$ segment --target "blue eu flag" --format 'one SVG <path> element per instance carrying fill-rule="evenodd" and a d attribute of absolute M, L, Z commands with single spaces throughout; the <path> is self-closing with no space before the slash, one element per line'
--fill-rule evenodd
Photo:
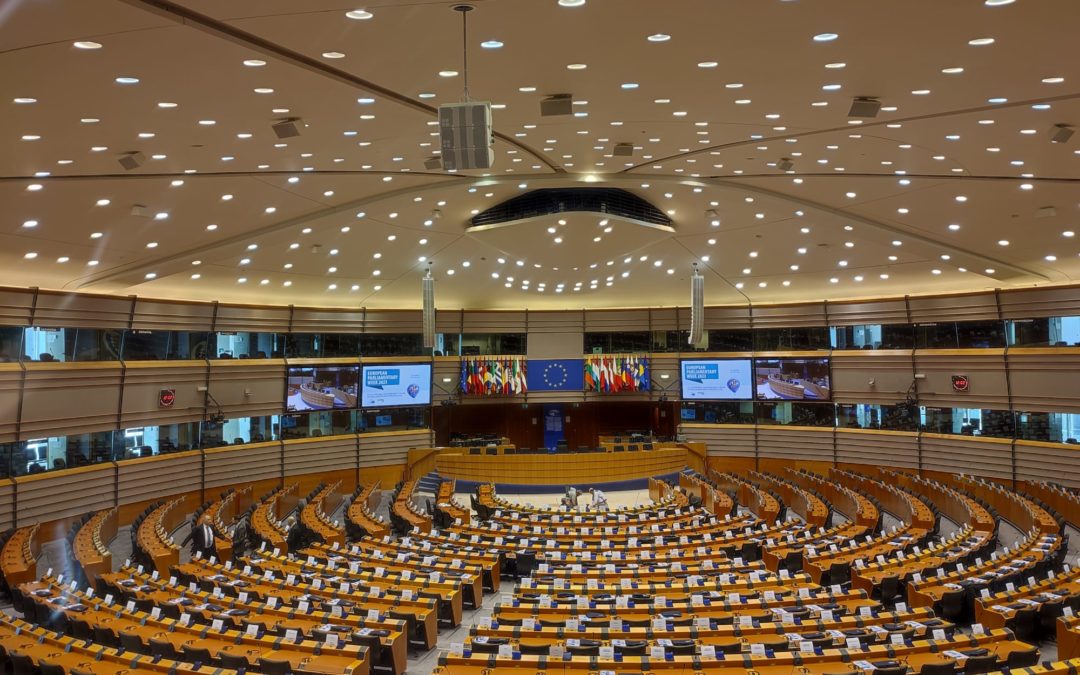
<path fill-rule="evenodd" d="M 560 391 L 582 391 L 584 387 L 584 363 L 582 359 L 536 360 L 529 359 L 527 363 L 527 384 L 529 392 Z"/>

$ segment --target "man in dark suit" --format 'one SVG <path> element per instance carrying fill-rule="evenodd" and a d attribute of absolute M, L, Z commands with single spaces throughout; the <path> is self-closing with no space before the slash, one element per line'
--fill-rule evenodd
<path fill-rule="evenodd" d="M 216 554 L 215 545 L 215 537 L 213 529 L 209 524 L 204 522 L 196 525 L 191 535 L 193 552 L 201 552 L 204 557 L 209 557 Z"/>

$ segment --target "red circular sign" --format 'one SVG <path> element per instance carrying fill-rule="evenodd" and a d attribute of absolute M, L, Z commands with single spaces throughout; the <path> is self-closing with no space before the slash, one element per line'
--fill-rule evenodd
<path fill-rule="evenodd" d="M 159 394 L 159 408 L 171 408 L 175 404 L 176 398 L 175 389 L 162 389 Z"/>
<path fill-rule="evenodd" d="M 954 391 L 965 392 L 969 390 L 970 384 L 969 378 L 965 375 L 953 375 L 951 379 Z"/>

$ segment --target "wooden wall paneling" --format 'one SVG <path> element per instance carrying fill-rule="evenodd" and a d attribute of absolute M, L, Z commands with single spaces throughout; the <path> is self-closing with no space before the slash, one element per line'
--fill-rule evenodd
<path fill-rule="evenodd" d="M 727 330 L 748 329 L 752 327 L 750 304 L 739 306 L 715 307 L 705 307 L 705 313 L 704 329 L 709 330 Z"/>
<path fill-rule="evenodd" d="M 523 311 L 482 311 L 468 310 L 463 313 L 461 333 L 527 333 L 527 313 Z"/>
<path fill-rule="evenodd" d="M 679 435 L 690 442 L 700 442 L 705 443 L 710 458 L 731 456 L 735 457 L 756 458 L 756 428 L 752 425 L 735 425 L 686 423 L 679 426 Z"/>
<path fill-rule="evenodd" d="M 833 401 L 840 403 L 892 404 L 904 400 L 913 380 L 913 352 L 908 350 L 867 350 L 863 351 L 832 351 L 831 356 L 831 380 Z"/>
<path fill-rule="evenodd" d="M 137 298 L 132 323 L 132 329 L 202 332 L 210 332 L 213 322 L 213 304 L 206 303 L 169 301 Z"/>
<path fill-rule="evenodd" d="M 999 294 L 1002 316 L 1007 319 L 1037 318 L 1059 316 L 1074 316 L 1080 313 L 1080 286 L 1070 285 L 1041 288 L 1011 289 L 1002 290 Z"/>
<path fill-rule="evenodd" d="M 1020 480 L 1046 481 L 1073 488 L 1080 488 L 1080 446 L 1017 440 L 1015 446 L 1016 468 L 1016 478 Z"/>
<path fill-rule="evenodd" d="M 385 465 L 366 467 L 361 467 L 359 474 L 359 480 L 360 484 L 365 485 L 378 481 L 383 489 L 392 489 L 398 482 L 402 481 L 404 476 L 405 464 L 397 465 Z"/>
<path fill-rule="evenodd" d="M 205 393 L 197 390 L 205 385 L 208 365 L 205 361 L 161 361 L 157 362 L 129 362 L 125 364 L 124 388 L 120 424 L 121 428 L 199 421 L 204 415 Z M 176 395 L 175 404 L 170 408 L 159 408 L 159 396 L 162 389 L 174 389 Z"/>
<path fill-rule="evenodd" d="M 648 310 L 649 321 L 645 326 L 652 331 L 689 331 L 689 324 L 680 325 L 679 318 L 679 308 L 673 307 L 670 308 L 653 308 Z M 641 330 L 644 328 L 636 328 L 636 330 Z"/>
<path fill-rule="evenodd" d="M 1012 478 L 1012 440 L 983 437 L 957 436 L 923 433 L 920 437 L 922 453 L 922 469 L 952 473 L 964 473 L 1008 480 Z"/>
<path fill-rule="evenodd" d="M 273 441 L 232 448 L 224 447 L 204 450 L 204 486 L 206 490 L 237 484 L 258 481 L 282 480 L 283 476 L 282 454 L 283 450 L 281 442 Z"/>
<path fill-rule="evenodd" d="M 24 388 L 20 428 L 21 438 L 29 438 L 70 435 L 117 428 L 122 372 L 119 362 L 85 363 L 34 363 L 24 364 L 27 370 Z"/>
<path fill-rule="evenodd" d="M 837 464 L 843 465 L 861 465 L 884 466 L 913 469 L 917 469 L 919 465 L 919 451 L 918 436 L 912 432 L 900 432 L 866 429 L 838 428 L 835 434 Z"/>
<path fill-rule="evenodd" d="M 541 405 L 510 402 L 503 398 L 485 397 L 465 397 L 464 404 L 447 407 L 435 406 L 432 412 L 432 423 L 435 435 L 435 445 L 448 447 L 452 434 L 476 435 L 483 434 L 496 434 L 510 439 L 511 444 L 524 448 L 535 448 L 543 445 L 543 430 L 542 423 L 543 409 Z"/>
<path fill-rule="evenodd" d="M 59 472 L 51 472 L 16 478 L 15 483 L 18 525 L 57 520 L 115 506 L 116 466 L 110 462 Z"/>
<path fill-rule="evenodd" d="M 34 290 L 0 287 L 0 326 L 29 326 L 34 297 Z"/>
<path fill-rule="evenodd" d="M 542 334 L 553 333 L 583 333 L 587 316 L 592 312 L 581 310 L 555 310 L 557 311 L 529 312 L 528 317 L 528 331 L 530 335 L 534 333 Z"/>
<path fill-rule="evenodd" d="M 284 476 L 291 478 L 299 475 L 352 469 L 355 476 L 355 471 L 358 467 L 358 440 L 355 434 L 348 435 L 288 440 L 284 442 Z"/>
<path fill-rule="evenodd" d="M 826 325 L 826 311 L 824 302 L 817 302 L 794 305 L 754 305 L 752 309 L 752 325 L 756 328 L 783 327 L 813 327 Z"/>
<path fill-rule="evenodd" d="M 15 441 L 19 420 L 19 407 L 22 394 L 23 368 L 17 363 L 0 363 L 0 443 Z"/>
<path fill-rule="evenodd" d="M 664 394 L 671 398 L 679 398 L 681 391 L 680 355 L 668 353 L 654 353 L 649 355 L 649 366 L 651 382 L 651 387 L 655 397 Z"/>
<path fill-rule="evenodd" d="M 649 329 L 649 309 L 627 309 L 625 310 L 589 310 L 584 313 L 584 332 L 606 332 L 645 331 Z M 539 313 L 530 314 L 530 323 L 539 317 Z"/>
<path fill-rule="evenodd" d="M 361 333 L 364 328 L 364 312 L 360 309 L 325 309 L 303 308 L 298 307 L 293 309 L 292 322 L 292 332 L 301 333 Z"/>
<path fill-rule="evenodd" d="M 902 298 L 888 300 L 831 302 L 827 304 L 828 322 L 830 326 L 851 326 L 869 324 L 908 324 L 906 301 Z"/>
<path fill-rule="evenodd" d="M 434 357 L 433 370 L 433 378 L 432 401 L 433 405 L 437 406 L 443 401 L 451 399 L 456 400 L 460 393 L 461 367 L 461 358 L 455 357 Z"/>
<path fill-rule="evenodd" d="M 1080 413 L 1080 350 L 1065 348 L 1010 348 L 1007 354 L 1013 409 L 1021 411 L 1051 411 Z"/>
<path fill-rule="evenodd" d="M 387 465 L 406 465 L 408 448 L 419 448 L 432 447 L 434 443 L 433 433 L 427 429 L 422 430 L 387 432 L 364 434 L 359 435 L 359 465 L 363 475 L 363 468 Z"/>
<path fill-rule="evenodd" d="M 246 331 L 270 333 L 288 332 L 291 311 L 289 307 L 261 307 L 248 305 L 220 304 L 217 309 L 217 316 L 215 326 L 215 330 L 219 332 L 241 332 Z"/>
<path fill-rule="evenodd" d="M 15 521 L 15 483 L 11 480 L 0 480 L 0 529 L 5 530 L 14 527 Z"/>
<path fill-rule="evenodd" d="M 442 310 L 436 309 L 436 333 L 455 334 L 461 334 L 462 330 L 463 316 L 464 312 L 458 309 Z"/>
<path fill-rule="evenodd" d="M 952 322 L 959 321 L 992 320 L 998 318 L 997 301 L 993 292 L 982 292 L 984 293 L 959 294 L 940 296 L 913 296 L 908 299 L 912 322 L 919 323 Z"/>
<path fill-rule="evenodd" d="M 122 505 L 149 501 L 163 497 L 199 491 L 202 487 L 202 451 L 191 451 L 116 462 L 118 503 Z M 194 509 L 198 504 L 187 504 L 188 509 Z"/>
<path fill-rule="evenodd" d="M 917 373 L 926 375 L 925 379 L 918 380 L 919 401 L 921 405 L 937 407 L 958 407 L 1009 410 L 1009 391 L 1005 367 L 1004 349 L 974 349 L 969 350 L 917 350 L 914 356 Z M 970 380 L 970 389 L 966 392 L 953 392 L 951 377 L 955 374 L 967 375 Z"/>
<path fill-rule="evenodd" d="M 44 291 L 39 291 L 33 322 L 35 326 L 62 328 L 127 328 L 130 322 L 133 298 L 128 297 L 95 295 Z"/>
<path fill-rule="evenodd" d="M 220 403 L 226 418 L 276 414 L 281 414 L 285 405 L 285 362 L 279 359 L 261 359 L 257 360 L 220 360 L 210 361 L 209 393 Z"/>
<path fill-rule="evenodd" d="M 418 310 L 389 310 L 383 309 L 377 310 L 367 309 L 364 313 L 364 333 L 421 333 L 423 327 L 422 312 Z M 419 285 L 416 289 L 419 293 Z"/>
<path fill-rule="evenodd" d="M 759 458 L 776 458 L 794 461 L 812 461 L 833 462 L 835 457 L 834 432 L 833 428 L 792 427 L 760 425 L 757 428 L 757 445 Z"/>

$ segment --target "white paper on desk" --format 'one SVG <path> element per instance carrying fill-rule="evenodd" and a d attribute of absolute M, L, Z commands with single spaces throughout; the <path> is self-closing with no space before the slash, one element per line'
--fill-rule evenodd
<path fill-rule="evenodd" d="M 908 611 L 906 603 L 900 602 L 896 604 L 894 610 L 897 613 L 904 613 Z"/>
<path fill-rule="evenodd" d="M 666 619 L 662 617 L 658 617 L 651 620 L 652 630 L 666 630 L 667 626 Z"/>
<path fill-rule="evenodd" d="M 985 627 L 980 623 L 974 623 L 971 627 L 971 631 L 973 635 L 981 635 L 985 634 Z"/>
<path fill-rule="evenodd" d="M 765 645 L 761 643 L 751 643 L 750 647 L 752 647 L 750 651 L 752 655 L 757 656 L 765 656 L 766 654 Z"/>
<path fill-rule="evenodd" d="M 830 610 L 821 610 L 819 619 L 824 622 L 829 622 L 833 621 L 833 612 Z"/>
<path fill-rule="evenodd" d="M 741 615 L 738 617 L 739 621 L 739 625 L 742 627 L 753 627 L 753 617 L 749 615 Z"/>
<path fill-rule="evenodd" d="M 658 607 L 665 608 L 667 607 L 667 600 L 666 596 L 662 595 L 655 595 L 654 598 L 654 607 Z"/>
<path fill-rule="evenodd" d="M 298 612 L 306 614 L 309 610 L 309 603 L 306 601 L 300 601 L 297 606 Z"/>
<path fill-rule="evenodd" d="M 862 644 L 859 638 L 854 637 L 850 637 L 846 639 L 846 647 L 851 650 L 858 650 L 862 648 Z"/>
<path fill-rule="evenodd" d="M 934 629 L 932 632 L 932 639 L 938 641 L 942 641 L 947 639 L 945 629 Z"/>
<path fill-rule="evenodd" d="M 694 623 L 695 627 L 699 629 L 710 629 L 710 621 L 708 617 L 694 617 Z"/>
<path fill-rule="evenodd" d="M 224 624 L 223 620 L 219 619 L 213 619 L 211 629 L 217 632 L 222 632 L 224 629 Z"/>
<path fill-rule="evenodd" d="M 503 644 L 498 646 L 498 656 L 505 658 L 512 658 L 513 654 L 513 649 L 512 645 L 507 644 Z"/>
<path fill-rule="evenodd" d="M 156 620 L 160 619 L 161 613 L 161 608 L 156 606 L 152 608 L 150 614 L 152 619 Z"/>
<path fill-rule="evenodd" d="M 188 626 L 191 622 L 191 616 L 187 613 L 181 613 L 179 620 L 180 625 L 184 626 Z"/>
<path fill-rule="evenodd" d="M 656 645 L 652 645 L 650 648 L 650 659 L 665 660 L 665 650 L 663 646 Z"/>
<path fill-rule="evenodd" d="M 813 642 L 809 641 L 799 641 L 799 653 L 810 654 L 814 653 L 814 647 Z"/>
<path fill-rule="evenodd" d="M 134 613 L 136 610 L 135 602 L 133 600 L 128 602 L 126 605 L 126 611 L 130 613 Z"/>
<path fill-rule="evenodd" d="M 250 624 L 246 627 L 245 634 L 250 637 L 257 638 L 258 636 L 259 624 Z"/>

